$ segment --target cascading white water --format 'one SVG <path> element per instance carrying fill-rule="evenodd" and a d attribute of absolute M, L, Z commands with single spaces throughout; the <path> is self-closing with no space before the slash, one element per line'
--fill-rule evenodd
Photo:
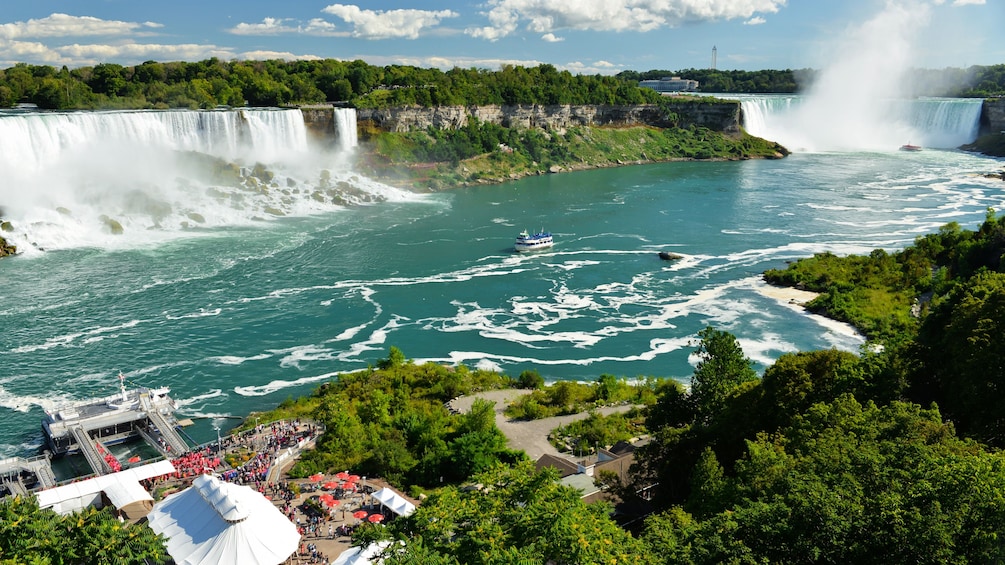
<path fill-rule="evenodd" d="M 334 108 L 334 121 L 338 145 L 341 150 L 350 150 L 358 145 L 356 110 L 353 108 Z"/>
<path fill-rule="evenodd" d="M 954 148 L 973 141 L 977 136 L 983 100 L 977 99 L 924 98 L 905 100 L 881 100 L 874 103 L 868 115 L 836 123 L 826 119 L 817 120 L 807 112 L 805 97 L 788 95 L 740 96 L 744 128 L 753 135 L 778 142 L 794 151 L 891 151 L 906 143 L 941 149 Z"/>
<path fill-rule="evenodd" d="M 932 5 L 924 2 L 890 0 L 869 20 L 849 27 L 845 33 L 833 35 L 835 43 L 822 49 L 827 59 L 800 96 L 741 96 L 745 127 L 750 133 L 780 143 L 792 151 L 803 152 L 834 151 L 892 151 L 907 143 L 936 148 L 951 148 L 972 141 L 976 136 L 981 106 L 981 100 L 913 99 L 909 70 L 919 66 L 918 56 L 926 51 L 915 46 L 942 35 L 939 21 L 932 17 Z"/>
<path fill-rule="evenodd" d="M 406 193 L 355 174 L 343 150 L 333 153 L 310 146 L 301 111 L 292 109 L 240 109 L 223 111 L 147 111 L 1 114 L 0 124 L 0 217 L 14 228 L 2 235 L 24 252 L 85 246 L 110 247 L 135 245 L 198 232 L 203 229 L 250 224 L 283 216 L 314 214 L 361 203 L 411 197 Z M 340 137 L 355 146 L 355 113 L 347 113 L 340 121 L 347 132 Z"/>
<path fill-rule="evenodd" d="M 73 153 L 89 146 L 107 147 L 129 145 L 180 151 L 196 151 L 228 159 L 266 157 L 272 160 L 282 157 L 284 152 L 301 152 L 307 149 L 306 131 L 299 110 L 240 110 L 203 112 L 169 111 L 50 113 L 10 115 L 0 118 L 0 170 L 33 171 L 44 169 Z"/>

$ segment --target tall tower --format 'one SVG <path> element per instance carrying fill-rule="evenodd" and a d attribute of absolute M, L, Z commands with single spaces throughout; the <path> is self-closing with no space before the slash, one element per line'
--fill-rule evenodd
<path fill-rule="evenodd" d="M 716 70 L 717 60 L 717 50 L 715 45 L 713 45 L 712 51 L 711 70 Z"/>

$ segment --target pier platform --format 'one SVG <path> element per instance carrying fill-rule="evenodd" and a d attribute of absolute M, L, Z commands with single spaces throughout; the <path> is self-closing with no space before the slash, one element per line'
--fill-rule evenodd
<path fill-rule="evenodd" d="M 42 428 L 49 448 L 54 457 L 81 453 L 94 474 L 101 475 L 121 470 L 121 465 L 109 451 L 108 446 L 141 438 L 149 443 L 163 455 L 169 457 L 185 452 L 190 448 L 178 430 L 179 424 L 174 415 L 175 404 L 168 394 L 169 388 L 141 388 L 126 390 L 123 378 L 120 374 L 120 394 L 108 397 L 82 401 L 48 412 L 42 422 Z"/>

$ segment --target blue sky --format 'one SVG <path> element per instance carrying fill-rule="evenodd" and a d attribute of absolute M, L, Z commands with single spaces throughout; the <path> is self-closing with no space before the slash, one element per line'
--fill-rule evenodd
<path fill-rule="evenodd" d="M 373 65 L 402 64 L 448 69 L 455 66 L 497 69 L 503 64 L 535 65 L 546 62 L 573 73 L 612 74 L 625 70 L 709 68 L 715 45 L 717 69 L 739 70 L 821 68 L 837 57 L 854 52 L 865 62 L 889 57 L 892 49 L 905 65 L 923 68 L 961 67 L 1005 63 L 1005 0 L 596 0 L 368 1 L 350 5 L 316 1 L 219 0 L 156 2 L 141 0 L 35 0 L 8 3 L 0 13 L 0 69 L 22 62 L 74 68 L 101 63 L 135 64 L 145 61 L 195 61 L 213 57 L 224 59 L 362 59 Z M 870 39 L 862 37 L 863 28 L 871 29 Z"/>

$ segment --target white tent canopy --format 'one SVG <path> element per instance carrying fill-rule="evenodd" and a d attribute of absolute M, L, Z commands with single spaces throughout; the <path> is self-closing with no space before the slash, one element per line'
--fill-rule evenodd
<path fill-rule="evenodd" d="M 298 547 L 300 536 L 295 527 L 266 497 L 249 487 L 224 482 L 211 475 L 203 475 L 193 480 L 193 486 L 156 504 L 148 517 L 150 529 L 167 537 L 167 550 L 178 565 L 276 565 L 285 561 Z"/>
<path fill-rule="evenodd" d="M 137 502 L 152 502 L 153 498 L 139 483 L 139 481 L 175 472 L 173 464 L 167 460 L 157 462 L 127 469 L 119 472 L 100 476 L 41 491 L 35 494 L 40 508 L 50 508 L 63 515 L 94 505 L 100 504 L 103 491 L 114 506 L 120 509 Z"/>
<path fill-rule="evenodd" d="M 391 489 L 386 487 L 372 493 L 372 497 L 388 508 L 397 515 L 402 516 L 407 516 L 416 510 L 416 506 Z"/>
<path fill-rule="evenodd" d="M 382 541 L 364 547 L 352 547 L 342 552 L 330 565 L 369 565 L 378 564 L 384 561 L 377 556 L 392 542 L 386 541 Z"/>

